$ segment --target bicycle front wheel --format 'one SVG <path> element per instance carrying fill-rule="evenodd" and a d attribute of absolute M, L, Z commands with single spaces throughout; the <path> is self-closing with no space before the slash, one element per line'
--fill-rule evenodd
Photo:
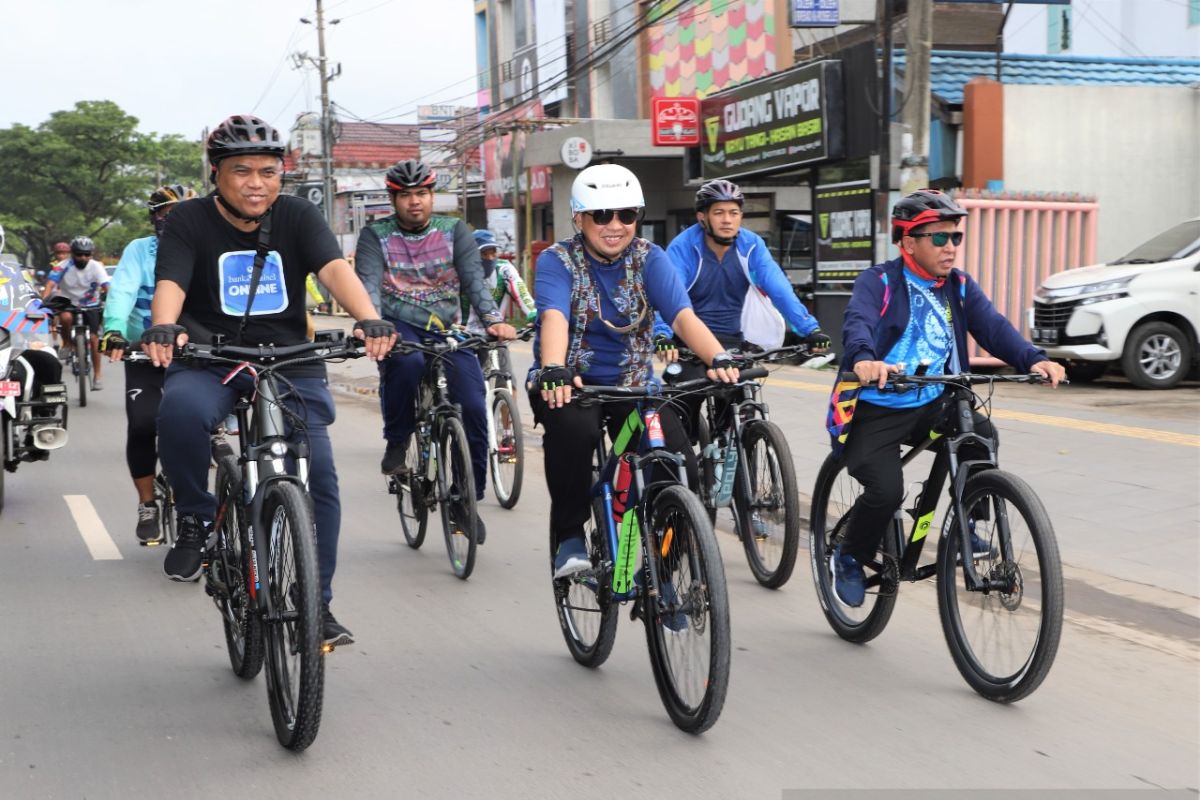
<path fill-rule="evenodd" d="M 1063 594 L 1060 557 L 1052 524 L 1039 498 L 1024 480 L 999 470 L 987 470 L 971 476 L 964 486 L 963 507 L 976 536 L 991 545 L 989 554 L 974 560 L 976 570 L 989 584 L 987 591 L 968 591 L 962 569 L 961 538 L 957 519 L 952 509 L 944 524 L 938 550 L 938 605 L 945 637 L 956 666 L 971 687 L 986 698 L 999 702 L 1014 702 L 1033 692 L 1044 681 L 1056 656 L 1062 626 Z"/>
<path fill-rule="evenodd" d="M 492 419 L 493 439 L 489 447 L 489 464 L 493 488 L 498 502 L 505 509 L 512 509 L 519 499 L 523 476 L 523 433 L 517 404 L 508 389 L 496 389 L 491 409 Z"/>
<path fill-rule="evenodd" d="M 862 492 L 862 487 L 846 470 L 840 459 L 830 453 L 819 471 L 812 497 L 809 546 L 811 567 L 817 596 L 828 623 L 841 638 L 856 643 L 865 643 L 879 635 L 885 628 L 893 611 L 898 587 L 898 572 L 896 542 L 890 531 L 885 531 L 882 537 L 881 551 L 874 560 L 863 565 L 866 576 L 866 595 L 862 606 L 854 607 L 844 604 L 834 591 L 833 552 L 843 539 L 852 506 Z"/>
<path fill-rule="evenodd" d="M 754 578 L 764 587 L 775 589 L 785 584 L 792 575 L 798 549 L 800 512 L 794 465 L 787 441 L 778 426 L 768 420 L 754 420 L 747 423 L 742 436 L 742 453 L 745 459 L 745 471 L 739 470 L 734 489 L 737 528 Z M 743 474 L 748 476 L 748 486 L 742 480 Z"/>
<path fill-rule="evenodd" d="M 657 570 L 658 596 L 644 596 L 643 607 L 650 658 L 658 691 L 669 716 L 679 729 L 698 734 L 710 728 L 720 716 L 728 687 L 730 664 L 730 618 L 724 569 L 713 530 L 700 501 L 683 486 L 669 486 L 654 498 L 646 543 L 649 554 L 649 569 Z"/>
<path fill-rule="evenodd" d="M 424 542 L 428 523 L 429 505 L 428 500 L 429 494 L 433 487 L 429 486 L 425 476 L 425 466 L 422 462 L 418 434 L 414 432 L 410 437 L 405 454 L 405 470 L 399 474 L 388 476 L 390 491 L 395 494 L 403 534 L 408 545 L 414 549 L 419 549 Z"/>
<path fill-rule="evenodd" d="M 441 424 L 437 469 L 438 491 L 446 547 L 453 572 L 460 579 L 467 579 L 473 570 L 477 546 L 475 489 L 470 456 L 465 432 L 460 421 L 454 417 L 445 417 Z"/>
<path fill-rule="evenodd" d="M 244 679 L 253 679 L 261 670 L 264 658 L 264 637 L 262 621 L 250 593 L 249 580 L 250 573 L 248 533 L 243 509 L 239 502 L 241 494 L 241 477 L 239 465 L 235 456 L 224 456 L 218 463 L 215 483 L 218 513 L 217 548 L 209 562 L 209 580 L 216 590 L 214 599 L 221 614 L 230 662 L 234 673 Z"/>
<path fill-rule="evenodd" d="M 295 751 L 305 750 L 315 739 L 320 726 L 323 692 L 323 669 L 320 592 L 313 517 L 307 498 L 297 484 L 287 481 L 275 481 L 268 487 L 263 506 L 263 517 L 269 538 L 267 583 L 274 611 L 266 626 L 268 695 L 276 734 L 282 746 Z"/>
<path fill-rule="evenodd" d="M 592 502 L 592 521 L 585 534 L 592 565 L 591 569 L 553 581 L 557 613 L 562 633 L 572 657 L 581 665 L 592 668 L 600 666 L 609 656 L 615 641 L 618 619 L 619 605 L 612 598 L 610 583 L 613 557 L 605 523 L 603 503 L 597 499 Z M 556 543 L 551 532 L 550 542 L 551 570 Z"/>
<path fill-rule="evenodd" d="M 74 343 L 76 369 L 79 393 L 80 407 L 87 407 L 88 383 L 91 377 L 90 368 L 88 361 L 88 339 L 86 333 L 76 335 Z"/>

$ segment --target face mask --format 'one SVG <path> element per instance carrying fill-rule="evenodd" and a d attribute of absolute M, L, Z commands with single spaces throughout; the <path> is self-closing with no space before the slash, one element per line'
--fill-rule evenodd
<path fill-rule="evenodd" d="M 491 277 L 495 270 L 496 264 L 496 258 L 490 259 L 481 259 L 481 261 L 485 278 Z"/>
<path fill-rule="evenodd" d="M 162 235 L 165 228 L 166 216 L 161 217 L 156 215 L 152 219 L 155 232 L 155 236 L 161 238 Z"/>

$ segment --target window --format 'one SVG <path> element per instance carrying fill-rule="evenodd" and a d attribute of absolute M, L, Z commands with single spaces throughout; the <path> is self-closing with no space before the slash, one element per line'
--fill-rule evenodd
<path fill-rule="evenodd" d="M 1192 26 L 1200 25 L 1200 0 L 1188 0 L 1188 24 Z"/>
<path fill-rule="evenodd" d="M 1052 54 L 1070 52 L 1072 39 L 1071 12 L 1070 7 L 1047 7 L 1047 53 Z"/>

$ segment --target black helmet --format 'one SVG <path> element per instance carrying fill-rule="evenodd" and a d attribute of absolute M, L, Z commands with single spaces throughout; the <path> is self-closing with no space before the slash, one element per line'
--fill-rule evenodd
<path fill-rule="evenodd" d="M 213 167 L 225 158 L 235 155 L 270 155 L 282 158 L 285 153 L 285 145 L 278 131 L 260 118 L 250 115 L 234 115 L 223 121 L 209 134 L 206 145 L 207 156 Z"/>
<path fill-rule="evenodd" d="M 432 187 L 436 182 L 436 173 L 426 165 L 417 160 L 405 160 L 397 163 L 385 174 L 385 182 L 388 189 L 392 191 L 397 191 L 419 187 Z"/>
<path fill-rule="evenodd" d="M 959 219 L 968 216 L 968 212 L 959 205 L 949 195 L 935 189 L 922 189 L 908 195 L 897 202 L 892 211 L 892 243 L 898 243 L 902 237 L 917 227 L 934 222 Z"/>
<path fill-rule="evenodd" d="M 713 204 L 719 202 L 736 202 L 740 208 L 744 206 L 744 197 L 739 187 L 730 181 L 723 179 L 715 179 L 704 183 L 696 193 L 695 204 L 696 212 L 704 211 Z"/>
<path fill-rule="evenodd" d="M 94 252 L 95 248 L 93 240 L 86 236 L 77 236 L 70 243 L 70 250 L 73 255 L 90 255 Z"/>
<path fill-rule="evenodd" d="M 163 207 L 195 198 L 198 194 L 193 190 L 180 184 L 162 185 L 153 191 L 149 197 L 148 206 L 149 210 L 152 214 Z"/>

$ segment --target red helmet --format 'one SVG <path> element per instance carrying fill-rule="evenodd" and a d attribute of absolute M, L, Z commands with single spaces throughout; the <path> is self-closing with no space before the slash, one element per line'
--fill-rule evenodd
<path fill-rule="evenodd" d="M 70 253 L 70 245 L 66 242 L 59 242 L 54 245 L 53 251 L 56 253 Z"/>
<path fill-rule="evenodd" d="M 955 202 L 949 195 L 935 189 L 921 189 L 899 200 L 894 207 L 892 213 L 892 243 L 898 243 L 900 238 L 920 226 L 934 222 L 959 219 L 968 216 L 968 212 Z"/>

